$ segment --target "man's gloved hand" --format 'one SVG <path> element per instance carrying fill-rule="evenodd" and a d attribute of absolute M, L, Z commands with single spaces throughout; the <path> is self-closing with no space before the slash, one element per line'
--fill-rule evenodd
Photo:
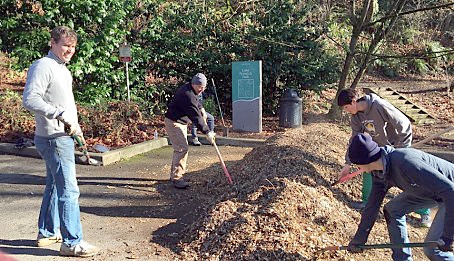
<path fill-rule="evenodd" d="M 65 133 L 69 135 L 70 136 L 74 135 L 76 132 L 77 131 L 75 126 L 72 126 L 69 122 L 65 120 L 65 114 L 66 113 L 62 112 L 55 118 L 64 124 L 64 127 Z"/>
<path fill-rule="evenodd" d="M 361 245 L 352 241 L 350 241 L 350 243 L 348 245 L 347 249 L 349 252 L 356 253 L 361 253 L 365 250 L 361 248 L 358 246 Z"/>
<path fill-rule="evenodd" d="M 446 252 L 453 251 L 453 239 L 449 239 L 444 237 L 442 237 L 440 241 L 439 239 L 439 249 L 444 252 Z M 444 242 L 441 242 L 442 241 Z"/>
<path fill-rule="evenodd" d="M 211 144 L 215 144 L 215 139 L 216 133 L 213 131 L 211 131 L 207 133 L 207 139 Z"/>

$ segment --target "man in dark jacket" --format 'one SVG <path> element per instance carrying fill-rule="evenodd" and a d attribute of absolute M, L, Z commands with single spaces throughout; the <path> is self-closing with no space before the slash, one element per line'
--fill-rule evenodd
<path fill-rule="evenodd" d="M 207 82 L 205 75 L 201 73 L 197 73 L 192 79 L 192 81 L 185 84 L 178 89 L 168 107 L 168 109 L 165 115 L 165 128 L 173 147 L 174 151 L 170 175 L 170 179 L 176 188 L 183 189 L 189 186 L 189 183 L 183 179 L 186 169 L 188 153 L 189 148 L 187 138 L 187 131 L 188 123 L 192 122 L 200 130 L 205 134 L 207 134 L 207 138 L 211 143 L 215 143 L 215 133 L 209 129 L 202 113 L 202 107 L 198 100 L 198 95 L 202 93 L 205 90 Z"/>
<path fill-rule="evenodd" d="M 419 150 L 408 148 L 397 149 L 387 145 L 381 148 L 368 134 L 357 134 L 353 138 L 349 147 L 348 155 L 352 163 L 357 165 L 361 172 L 372 172 L 373 178 L 373 183 L 370 197 L 362 214 L 361 221 L 354 237 L 349 244 L 349 250 L 353 252 L 360 252 L 358 245 L 365 244 L 377 217 L 382 203 L 389 188 L 395 186 L 404 191 L 388 202 L 384 207 L 384 215 L 386 220 L 391 243 L 396 244 L 409 242 L 406 225 L 406 214 L 422 208 L 430 208 L 438 206 L 438 211 L 427 234 L 425 241 L 439 241 L 439 248 L 428 247 L 424 249 L 425 255 L 431 260 L 454 260 L 453 248 L 454 230 L 454 164 Z M 392 255 L 393 260 L 412 260 L 410 248 L 395 248 Z"/>

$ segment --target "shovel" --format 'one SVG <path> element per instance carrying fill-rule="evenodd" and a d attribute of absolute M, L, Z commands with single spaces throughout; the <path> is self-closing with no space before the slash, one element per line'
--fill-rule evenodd
<path fill-rule="evenodd" d="M 356 246 L 361 249 L 377 249 L 396 248 L 406 248 L 427 247 L 434 247 L 434 248 L 439 246 L 439 243 L 436 241 L 429 241 L 425 242 L 409 243 L 387 244 L 382 244 L 360 245 Z M 329 246 L 316 251 L 319 252 L 332 251 L 343 250 L 347 250 L 349 246 Z"/>
<path fill-rule="evenodd" d="M 78 147 L 79 147 L 83 148 L 82 153 L 83 151 L 83 156 L 79 158 L 88 165 L 100 166 L 102 164 L 98 160 L 90 158 L 86 145 L 83 144 L 79 136 L 75 135 L 72 136 L 72 137 L 77 143 Z M 82 159 L 84 157 L 87 159 Z"/>

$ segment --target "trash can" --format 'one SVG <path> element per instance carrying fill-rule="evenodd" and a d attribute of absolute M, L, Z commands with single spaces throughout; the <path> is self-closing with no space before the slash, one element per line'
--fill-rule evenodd
<path fill-rule="evenodd" d="M 294 128 L 301 127 L 302 123 L 302 98 L 298 97 L 298 93 L 292 89 L 286 89 L 281 97 L 279 104 L 279 126 L 287 128 Z"/>

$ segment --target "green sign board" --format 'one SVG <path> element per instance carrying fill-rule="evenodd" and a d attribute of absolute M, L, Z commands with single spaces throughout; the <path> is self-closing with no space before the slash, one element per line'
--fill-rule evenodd
<path fill-rule="evenodd" d="M 261 61 L 246 61 L 242 62 L 232 62 L 232 96 L 233 102 L 240 100 L 251 100 L 259 98 L 261 95 Z"/>
<path fill-rule="evenodd" d="M 233 129 L 245 131 L 258 132 L 262 132 L 262 80 L 261 61 L 244 61 L 240 62 L 232 62 L 232 84 L 233 124 Z"/>

